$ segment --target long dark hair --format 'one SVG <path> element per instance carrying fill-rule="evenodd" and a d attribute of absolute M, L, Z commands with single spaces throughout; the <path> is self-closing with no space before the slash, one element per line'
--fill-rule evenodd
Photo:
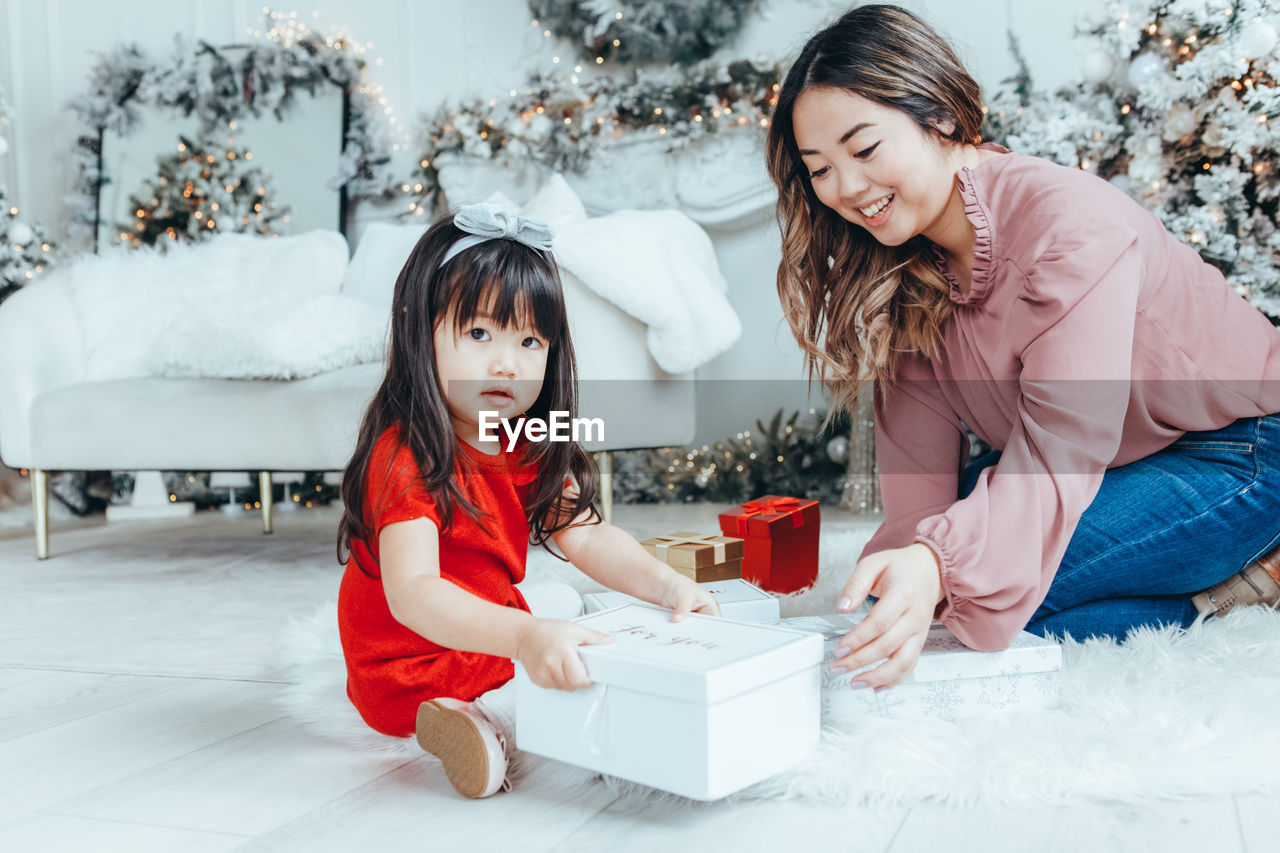
<path fill-rule="evenodd" d="M 814 192 L 794 138 L 793 107 L 804 91 L 818 87 L 843 90 L 906 114 L 923 132 L 947 144 L 978 143 L 983 111 L 980 88 L 944 39 L 916 15 L 892 5 L 866 5 L 855 8 L 808 40 L 781 85 L 766 144 L 768 170 L 779 191 L 777 214 L 782 236 L 782 260 L 777 273 L 777 288 L 784 313 L 810 367 L 832 389 L 837 406 L 851 411 L 860 379 L 891 380 L 898 355 L 912 351 L 935 357 L 942 351 L 942 326 L 953 310 L 947 282 L 933 264 L 931 242 L 919 235 L 900 247 L 887 247 L 822 203 Z"/>
<path fill-rule="evenodd" d="M 345 470 L 340 493 L 345 507 L 338 531 L 338 562 L 346 562 L 354 538 L 368 543 L 374 534 L 363 512 L 370 477 L 386 477 L 391 473 L 369 471 L 374 447 L 385 431 L 398 426 L 400 443 L 412 451 L 423 487 L 438 506 L 444 534 L 451 526 L 455 509 L 459 507 L 483 527 L 482 513 L 466 499 L 454 481 L 457 442 L 436 364 L 434 332 L 452 314 L 459 333 L 484 310 L 502 327 L 527 322 L 549 343 L 545 377 L 540 395 L 524 416 L 548 420 L 551 410 L 578 416 L 577 372 L 561 283 L 553 256 L 510 239 L 491 239 L 467 249 L 442 265 L 447 250 L 464 234 L 448 215 L 435 222 L 416 244 L 398 276 L 395 288 L 387 371 L 364 416 L 353 455 Z M 591 457 L 575 442 L 543 441 L 527 443 L 521 463 L 538 466 L 526 506 L 532 544 L 545 546 L 549 536 L 568 527 L 584 512 L 591 512 L 591 524 L 601 521 L 593 506 L 599 495 L 599 475 Z M 562 498 L 567 475 L 574 477 L 580 490 L 573 501 Z"/>

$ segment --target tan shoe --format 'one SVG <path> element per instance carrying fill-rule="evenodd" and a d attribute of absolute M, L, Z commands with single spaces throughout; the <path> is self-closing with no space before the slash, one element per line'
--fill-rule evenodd
<path fill-rule="evenodd" d="M 1275 608 L 1280 602 L 1280 546 L 1249 564 L 1241 571 L 1212 587 L 1193 596 L 1192 602 L 1200 612 L 1221 616 L 1238 606 L 1259 604 Z"/>
<path fill-rule="evenodd" d="M 421 703 L 416 720 L 416 739 L 423 750 L 440 758 L 447 777 L 458 792 L 467 798 L 484 798 L 510 786 L 506 779 L 508 763 L 505 734 L 489 719 L 467 702 L 450 698 L 442 698 Z"/>

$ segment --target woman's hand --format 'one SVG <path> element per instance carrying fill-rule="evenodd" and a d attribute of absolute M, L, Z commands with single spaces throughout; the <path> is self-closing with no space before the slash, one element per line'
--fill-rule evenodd
<path fill-rule="evenodd" d="M 655 603 L 672 610 L 672 621 L 684 621 L 690 612 L 696 612 L 715 617 L 721 616 L 720 610 L 714 597 L 705 589 L 688 577 L 668 568 L 668 576 L 665 581 L 660 599 Z"/>
<path fill-rule="evenodd" d="M 590 686 L 591 682 L 578 651 L 580 645 L 614 643 L 614 637 L 569 621 L 532 618 L 521 633 L 515 657 L 524 667 L 533 683 L 541 687 L 572 691 Z"/>
<path fill-rule="evenodd" d="M 918 543 L 905 548 L 882 551 L 864 557 L 858 564 L 844 588 L 836 609 L 845 613 L 860 606 L 870 593 L 878 598 L 865 619 L 841 639 L 831 671 L 835 674 L 852 671 L 888 657 L 886 662 L 858 676 L 853 683 L 875 688 L 893 686 L 901 682 L 915 666 L 929 630 L 936 605 L 944 599 L 939 561 L 928 546 Z"/>

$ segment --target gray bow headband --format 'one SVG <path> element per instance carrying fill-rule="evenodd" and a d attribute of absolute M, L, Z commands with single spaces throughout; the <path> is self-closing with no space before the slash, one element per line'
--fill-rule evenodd
<path fill-rule="evenodd" d="M 455 214 L 454 225 L 467 234 L 456 241 L 449 249 L 441 262 L 442 266 L 464 250 L 492 239 L 510 239 L 539 250 L 551 251 L 554 233 L 548 224 L 540 220 L 514 215 L 496 204 L 486 202 L 465 206 Z"/>

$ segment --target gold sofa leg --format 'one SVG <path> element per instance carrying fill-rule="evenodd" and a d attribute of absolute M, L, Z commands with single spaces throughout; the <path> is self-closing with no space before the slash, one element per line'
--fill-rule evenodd
<path fill-rule="evenodd" d="M 613 464 L 612 451 L 601 451 L 597 456 L 601 485 L 601 500 L 602 518 L 605 523 L 611 524 L 613 515 Z"/>
<path fill-rule="evenodd" d="M 263 471 L 259 473 L 260 503 L 262 515 L 263 534 L 271 534 L 273 530 L 273 505 L 272 488 L 273 484 L 271 471 Z"/>
<path fill-rule="evenodd" d="M 48 472 L 41 469 L 32 469 L 30 473 L 36 543 L 36 555 L 39 560 L 49 559 L 48 497 Z"/>

